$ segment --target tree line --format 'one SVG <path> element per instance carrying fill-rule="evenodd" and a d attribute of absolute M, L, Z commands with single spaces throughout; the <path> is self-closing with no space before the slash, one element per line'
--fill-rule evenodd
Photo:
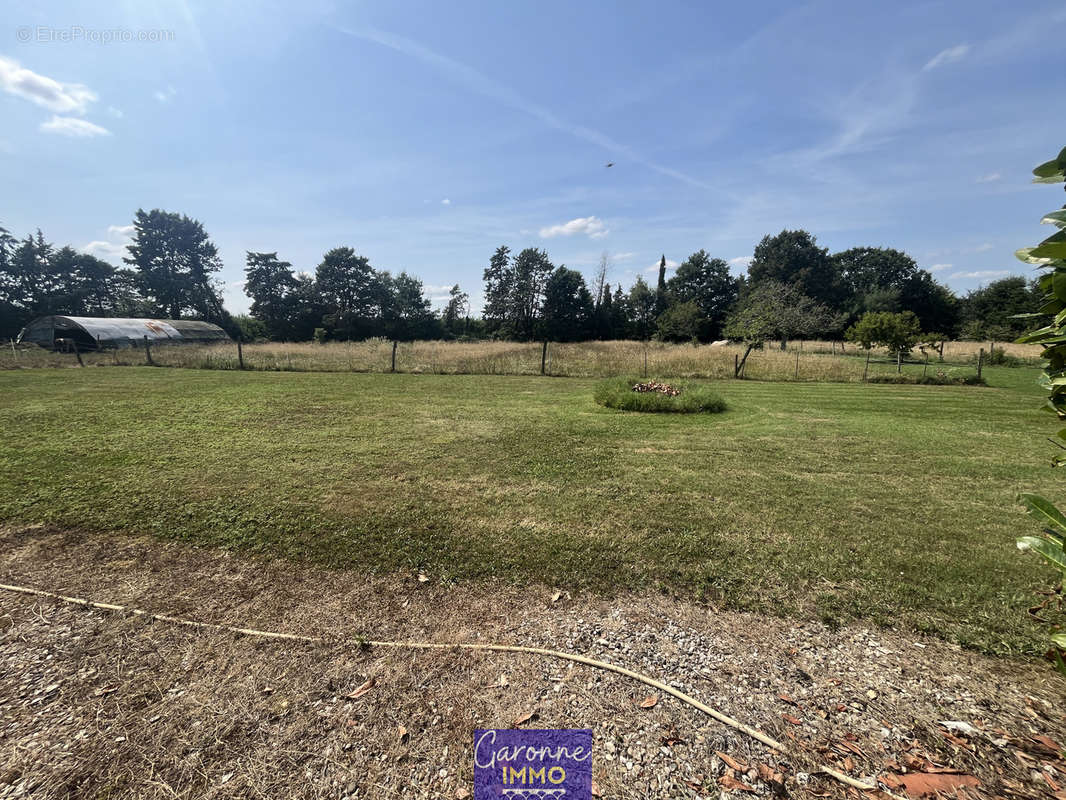
<path fill-rule="evenodd" d="M 1031 309 L 1036 286 L 1020 277 L 1004 278 L 959 298 L 901 250 L 862 246 L 831 254 L 806 230 L 787 230 L 763 238 L 755 248 L 745 276 L 732 276 L 727 262 L 700 250 L 687 257 L 668 278 L 664 255 L 654 287 L 639 276 L 628 288 L 609 282 L 611 262 L 604 253 L 590 284 L 579 271 L 555 265 L 545 251 L 531 246 L 515 253 L 506 245 L 497 248 L 483 271 L 485 310 L 473 317 L 468 294 L 454 284 L 444 309 L 434 312 L 418 277 L 375 268 L 349 245 L 328 250 L 313 271 L 299 271 L 275 252 L 246 252 L 244 291 L 252 301 L 249 316 L 233 318 L 223 307 L 219 252 L 199 221 L 175 212 L 137 210 L 131 240 L 122 268 L 68 246 L 56 247 L 39 230 L 19 240 L 0 227 L 0 337 L 13 337 L 30 320 L 40 315 L 131 316 L 204 319 L 245 337 L 293 341 L 386 337 L 396 340 L 468 337 L 555 341 L 629 339 L 708 342 L 724 338 L 752 342 L 801 338 L 839 338 L 868 312 L 912 313 L 920 330 L 945 338 L 1014 339 L 1027 329 L 1027 321 L 1012 318 Z"/>

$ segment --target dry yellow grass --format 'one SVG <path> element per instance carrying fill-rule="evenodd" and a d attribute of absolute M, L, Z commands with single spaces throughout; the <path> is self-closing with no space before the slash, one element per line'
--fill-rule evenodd
<path fill-rule="evenodd" d="M 735 358 L 743 356 L 743 345 L 718 346 L 629 341 L 551 343 L 545 368 L 549 375 L 575 377 L 605 377 L 641 374 L 710 379 L 733 378 Z M 398 345 L 396 371 L 411 373 L 531 375 L 540 374 L 542 344 L 496 341 L 464 342 L 418 341 Z M 392 343 L 380 338 L 357 342 L 309 343 L 262 343 L 243 345 L 245 368 L 268 371 L 389 372 Z M 750 355 L 744 373 L 751 379 L 852 382 L 862 380 L 864 365 L 860 350 L 855 345 L 824 341 L 796 341 L 782 351 L 776 343 Z M 237 345 L 233 343 L 203 345 L 153 345 L 152 362 L 163 366 L 208 369 L 238 369 Z M 76 366 L 74 354 L 52 353 L 36 347 L 0 350 L 0 368 Z M 944 348 L 945 370 L 968 370 L 980 347 L 988 348 L 988 342 L 949 342 Z M 143 347 L 83 354 L 85 365 L 143 365 L 146 360 Z M 1040 348 L 1015 344 L 997 345 L 1011 355 L 1036 362 Z M 895 369 L 886 351 L 874 350 L 871 375 Z M 930 372 L 941 367 L 934 352 L 928 352 Z M 913 361 L 923 361 L 924 354 L 915 350 Z"/>

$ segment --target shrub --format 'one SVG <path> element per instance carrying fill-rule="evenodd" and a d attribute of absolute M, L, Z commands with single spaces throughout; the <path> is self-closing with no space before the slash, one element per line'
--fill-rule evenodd
<path fill-rule="evenodd" d="M 609 408 L 650 413 L 717 413 L 726 410 L 726 405 L 721 397 L 702 384 L 687 382 L 671 382 L 670 386 L 680 390 L 678 394 L 672 395 L 659 391 L 634 391 L 634 386 L 649 381 L 633 378 L 616 378 L 603 381 L 597 384 L 594 390 L 594 398 L 597 403 Z"/>
<path fill-rule="evenodd" d="M 868 383 L 893 384 L 944 385 L 964 385 L 971 386 L 975 385 L 984 386 L 988 385 L 985 379 L 976 375 L 955 375 L 940 373 L 932 375 L 885 374 L 868 377 Z"/>

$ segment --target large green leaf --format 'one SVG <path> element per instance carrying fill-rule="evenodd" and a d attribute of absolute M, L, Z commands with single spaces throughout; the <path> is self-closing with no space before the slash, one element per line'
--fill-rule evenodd
<path fill-rule="evenodd" d="M 1057 259 L 1066 259 L 1066 230 L 1060 230 L 1040 243 L 1037 247 L 1033 248 L 1029 253 L 1030 257 Z"/>
<path fill-rule="evenodd" d="M 1044 216 L 1041 220 L 1041 224 L 1052 224 L 1061 229 L 1066 229 L 1066 208 L 1058 211 L 1052 212 Z"/>
<path fill-rule="evenodd" d="M 1017 547 L 1022 550 L 1030 549 L 1036 552 L 1051 564 L 1062 572 L 1066 573 L 1066 554 L 1060 545 L 1047 538 L 1038 536 L 1023 536 L 1016 540 Z"/>
<path fill-rule="evenodd" d="M 1014 255 L 1020 260 L 1027 263 L 1039 265 L 1046 265 L 1051 263 L 1053 259 L 1046 257 L 1037 257 L 1032 255 L 1032 251 L 1037 248 L 1032 247 L 1017 249 Z"/>
<path fill-rule="evenodd" d="M 1059 511 L 1056 506 L 1042 496 L 1028 493 L 1024 493 L 1019 496 L 1021 500 L 1027 507 L 1031 516 L 1037 519 L 1043 526 L 1054 527 L 1066 535 L 1066 515 Z M 1066 382 L 1064 378 L 1055 378 L 1056 381 L 1062 380 Z"/>

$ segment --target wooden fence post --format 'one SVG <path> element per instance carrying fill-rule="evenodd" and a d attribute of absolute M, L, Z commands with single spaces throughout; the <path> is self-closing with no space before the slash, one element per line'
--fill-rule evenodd
<path fill-rule="evenodd" d="M 154 365 L 150 349 L 149 339 L 146 334 L 144 337 L 144 344 L 146 357 L 146 361 L 147 365 Z"/>
<path fill-rule="evenodd" d="M 76 339 L 71 339 L 71 341 L 77 361 L 80 367 L 84 368 L 84 365 Z"/>
<path fill-rule="evenodd" d="M 245 368 L 243 358 L 242 341 L 240 337 L 238 337 L 237 342 L 239 369 L 244 370 Z"/>
<path fill-rule="evenodd" d="M 799 358 L 800 352 L 796 351 L 795 368 L 795 372 L 794 379 L 798 381 L 799 369 Z M 801 343 L 801 349 L 802 347 L 802 341 Z"/>
<path fill-rule="evenodd" d="M 979 355 L 977 367 L 977 376 L 980 380 L 982 376 L 982 371 L 984 356 L 984 348 L 980 348 Z"/>
<path fill-rule="evenodd" d="M 546 367 L 546 362 L 548 345 L 548 341 L 546 338 L 543 342 L 542 351 L 542 356 L 540 372 L 541 375 L 545 375 Z"/>
<path fill-rule="evenodd" d="M 902 349 L 897 349 L 897 374 L 901 374 L 901 359 Z"/>
<path fill-rule="evenodd" d="M 395 373 L 396 369 L 396 355 L 398 343 L 398 340 L 393 340 L 392 345 L 391 361 L 391 365 L 390 372 Z"/>
<path fill-rule="evenodd" d="M 864 368 L 863 377 L 863 382 L 867 381 L 868 368 L 869 366 L 871 352 L 871 348 L 867 348 L 867 355 Z"/>
<path fill-rule="evenodd" d="M 734 378 L 739 377 L 740 366 L 739 365 L 739 354 L 735 354 L 734 374 Z"/>

